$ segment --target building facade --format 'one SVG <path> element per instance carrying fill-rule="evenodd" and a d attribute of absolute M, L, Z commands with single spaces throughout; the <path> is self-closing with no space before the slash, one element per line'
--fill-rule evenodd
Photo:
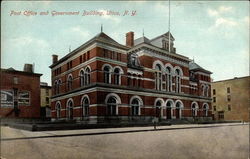
<path fill-rule="evenodd" d="M 213 112 L 215 120 L 232 120 L 249 121 L 249 112 L 250 90 L 250 76 L 246 76 L 248 77 L 243 77 L 226 80 L 214 82 L 213 81 L 211 85 L 212 87 L 212 97 L 213 101 L 212 104 L 213 108 Z"/>
<path fill-rule="evenodd" d="M 40 90 L 40 76 L 43 74 L 38 74 L 33 72 L 33 66 L 30 64 L 25 64 L 24 69 L 24 71 L 19 71 L 12 69 L 14 68 L 5 69 L 1 69 L 1 99 L 0 116 L 3 118 L 14 118 L 12 117 L 21 118 L 39 118 L 40 116 Z"/>
<path fill-rule="evenodd" d="M 41 103 L 41 109 L 40 113 L 42 118 L 50 118 L 51 116 L 51 98 L 50 100 L 51 96 L 51 86 L 48 86 L 48 84 L 44 82 L 42 82 L 40 83 L 40 87 Z"/>
<path fill-rule="evenodd" d="M 102 32 L 91 39 L 59 60 L 57 55 L 53 55 L 53 63 L 50 67 L 52 72 L 52 118 L 55 120 L 63 119 L 85 121 L 90 123 L 113 122 L 151 122 L 153 118 L 157 117 L 160 121 L 177 120 L 195 120 L 193 119 L 207 120 L 211 120 L 211 116 L 210 75 L 212 73 L 204 69 L 186 57 L 176 53 L 174 46 L 174 38 L 171 34 L 167 33 L 150 40 L 144 36 L 135 40 L 133 31 L 126 34 L 126 45 L 120 44 L 104 33 Z"/>

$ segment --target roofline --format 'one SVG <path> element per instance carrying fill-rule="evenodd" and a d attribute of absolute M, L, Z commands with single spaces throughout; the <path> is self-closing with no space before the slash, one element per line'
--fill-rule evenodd
<path fill-rule="evenodd" d="M 190 60 L 188 57 L 181 55 L 177 53 L 170 53 L 167 51 L 163 49 L 148 43 L 142 42 L 144 43 L 141 43 L 133 47 L 129 50 L 128 49 L 129 52 L 135 50 L 133 49 L 137 49 L 141 47 L 142 48 L 147 46 L 139 46 L 142 45 L 147 45 L 151 47 L 153 47 L 157 49 L 159 49 L 155 51 L 157 51 L 167 53 L 167 55 L 171 56 L 175 56 L 184 60 L 188 60 L 186 61 L 191 62 L 191 58 Z"/>
<path fill-rule="evenodd" d="M 70 57 L 76 54 L 80 51 L 82 50 L 93 43 L 98 42 L 100 42 L 115 46 L 121 49 L 127 50 L 131 49 L 130 48 L 124 45 L 117 43 L 118 44 L 110 43 L 105 41 L 99 40 L 101 39 L 96 39 L 96 36 L 95 36 L 80 46 L 69 53 L 63 57 L 55 63 L 49 66 L 51 68 L 52 68 L 58 64 L 62 62 L 67 60 Z"/>
<path fill-rule="evenodd" d="M 1 74 L 2 72 L 7 73 L 16 73 L 28 75 L 39 76 L 39 77 L 43 75 L 43 74 L 38 73 L 28 72 L 16 70 L 10 70 L 1 68 Z"/>
<path fill-rule="evenodd" d="M 216 81 L 215 81 L 211 83 L 215 83 L 227 81 L 236 80 L 246 78 L 250 78 L 250 76 L 243 76 L 241 77 L 235 77 L 231 79 L 228 79 Z"/>

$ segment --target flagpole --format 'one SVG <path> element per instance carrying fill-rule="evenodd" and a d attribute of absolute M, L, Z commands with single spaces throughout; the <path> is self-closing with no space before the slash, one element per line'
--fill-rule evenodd
<path fill-rule="evenodd" d="M 168 38 L 169 44 L 168 51 L 170 52 L 171 51 L 170 46 L 171 48 L 170 43 L 171 45 L 170 40 L 170 0 L 169 1 L 169 20 L 168 27 L 169 33 Z"/>

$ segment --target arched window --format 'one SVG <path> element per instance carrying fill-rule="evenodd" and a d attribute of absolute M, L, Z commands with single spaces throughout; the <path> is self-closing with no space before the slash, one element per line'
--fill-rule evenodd
<path fill-rule="evenodd" d="M 162 74 L 161 73 L 162 69 L 160 65 L 158 64 L 156 64 L 155 71 L 156 69 L 155 76 L 155 86 L 157 90 L 161 90 L 162 88 Z"/>
<path fill-rule="evenodd" d="M 82 101 L 82 110 L 83 114 L 81 115 L 85 116 L 89 116 L 89 99 L 86 97 L 84 97 Z"/>
<path fill-rule="evenodd" d="M 85 83 L 86 85 L 90 84 L 90 68 L 88 66 L 85 70 Z"/>
<path fill-rule="evenodd" d="M 70 98 L 67 103 L 67 115 L 68 119 L 73 119 L 73 102 Z"/>
<path fill-rule="evenodd" d="M 68 83 L 67 87 L 68 85 L 68 90 L 72 90 L 73 78 L 71 74 L 69 76 L 68 74 L 67 85 Z"/>
<path fill-rule="evenodd" d="M 191 106 L 192 116 L 195 117 L 198 115 L 198 104 L 195 102 L 193 102 Z"/>
<path fill-rule="evenodd" d="M 176 80 L 175 83 L 176 92 L 179 93 L 181 92 L 181 73 L 179 69 L 176 69 L 175 74 L 176 79 L 175 77 Z"/>
<path fill-rule="evenodd" d="M 105 66 L 104 69 L 104 83 L 111 83 L 111 68 L 109 66 Z"/>
<path fill-rule="evenodd" d="M 56 117 L 58 120 L 61 116 L 61 106 L 60 102 L 57 102 L 55 107 L 56 113 Z"/>
<path fill-rule="evenodd" d="M 170 67 L 167 67 L 166 70 L 166 90 L 170 92 L 172 91 L 172 76 L 171 72 L 172 72 Z"/>
<path fill-rule="evenodd" d="M 112 115 L 110 116 L 114 115 L 117 115 L 117 110 L 116 112 L 117 108 L 117 101 L 115 97 L 112 96 L 108 98 L 107 103 L 107 115 Z"/>
<path fill-rule="evenodd" d="M 209 87 L 210 86 L 206 85 L 205 92 L 205 96 L 208 97 L 209 95 Z"/>
<path fill-rule="evenodd" d="M 204 117 L 208 116 L 208 113 L 209 107 L 207 103 L 206 102 L 203 106 L 203 116 L 206 116 Z"/>
<path fill-rule="evenodd" d="M 205 85 L 203 83 L 201 86 L 202 92 L 202 96 L 205 96 Z"/>
<path fill-rule="evenodd" d="M 84 86 L 84 72 L 85 71 L 81 70 L 79 75 L 80 77 L 80 86 Z"/>
<path fill-rule="evenodd" d="M 121 76 L 120 73 L 120 69 L 119 68 L 115 68 L 114 71 L 114 83 L 118 85 L 120 84 L 120 80 Z"/>
<path fill-rule="evenodd" d="M 138 115 L 140 115 L 140 110 L 139 112 L 140 108 L 140 104 L 139 100 L 135 98 L 135 99 L 132 100 L 131 107 L 132 110 L 131 113 L 133 116 Z"/>

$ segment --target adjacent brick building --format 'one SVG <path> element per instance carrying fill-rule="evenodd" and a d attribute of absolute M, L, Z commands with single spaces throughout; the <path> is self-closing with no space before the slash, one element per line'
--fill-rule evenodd
<path fill-rule="evenodd" d="M 250 76 L 246 76 L 248 77 L 242 77 L 231 79 L 214 82 L 212 82 L 212 94 L 213 100 L 212 104 L 213 108 L 213 113 L 216 121 L 217 120 L 232 120 L 249 121 L 249 112 L 250 90 Z"/>
<path fill-rule="evenodd" d="M 39 118 L 40 116 L 40 77 L 42 74 L 35 73 L 34 74 L 32 65 L 28 64 L 25 64 L 24 69 L 24 71 L 19 71 L 12 68 L 6 69 L 1 69 L 1 79 L 0 83 L 1 93 L 1 98 L 0 117 L 7 118 L 17 117 L 20 118 Z"/>
<path fill-rule="evenodd" d="M 50 86 L 46 83 L 45 82 L 41 82 L 40 84 L 40 88 L 41 102 L 41 111 L 40 113 L 42 118 L 50 118 L 51 116 L 51 98 L 50 100 L 51 96 L 51 86 Z"/>
<path fill-rule="evenodd" d="M 176 49 L 174 46 L 174 38 L 170 33 L 166 33 L 150 40 L 144 36 L 134 40 L 134 33 L 130 32 L 126 34 L 126 45 L 120 44 L 104 33 L 102 32 L 97 35 L 59 60 L 57 55 L 53 55 L 53 63 L 50 67 L 52 72 L 52 119 L 84 120 L 90 123 L 107 122 L 113 121 L 116 122 L 151 122 L 154 117 L 158 117 L 160 121 L 177 120 L 195 120 L 193 119 L 207 120 L 211 120 L 211 98 L 210 93 L 211 85 L 210 72 L 202 68 L 187 57 L 176 53 Z M 170 49 L 169 43 L 168 39 L 170 39 Z"/>

